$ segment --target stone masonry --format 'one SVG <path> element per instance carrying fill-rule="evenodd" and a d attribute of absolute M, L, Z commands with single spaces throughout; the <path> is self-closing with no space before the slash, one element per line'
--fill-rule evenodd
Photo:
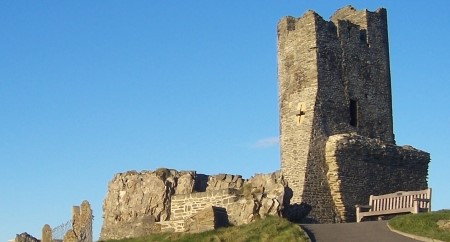
<path fill-rule="evenodd" d="M 132 171 L 116 174 L 109 184 L 108 189 L 103 205 L 103 223 L 100 238 L 102 240 L 138 237 L 160 232 L 197 232 L 227 224 L 239 225 L 249 223 L 260 217 L 271 215 L 281 216 L 282 206 L 290 201 L 285 199 L 286 184 L 283 179 L 280 172 L 268 174 L 258 174 L 247 180 L 238 175 L 221 174 L 209 176 L 209 175 L 198 174 L 194 171 L 179 171 L 162 168 L 154 171 L 144 171 L 140 172 Z M 214 217 L 207 217 L 206 214 L 213 214 Z"/>
<path fill-rule="evenodd" d="M 337 221 L 348 222 L 353 222 L 356 218 L 354 204 L 368 204 L 367 198 L 373 194 L 384 194 L 402 190 L 407 191 L 423 189 L 427 187 L 427 171 L 429 158 L 429 154 L 424 152 L 419 151 L 409 146 L 405 146 L 401 147 L 390 144 L 386 144 L 377 139 L 373 139 L 353 134 L 341 134 L 330 136 L 326 144 L 326 150 L 327 178 L 330 186 L 330 190 L 337 213 L 336 216 Z"/>
<path fill-rule="evenodd" d="M 196 233 L 212 230 L 218 228 L 227 226 L 229 224 L 227 212 L 225 208 L 212 206 L 209 205 L 194 215 L 189 217 L 188 219 L 184 220 L 184 228 L 185 232 Z"/>
<path fill-rule="evenodd" d="M 203 192 L 199 192 L 181 195 L 174 195 L 171 199 L 171 220 L 160 222 L 162 232 L 186 232 L 185 222 L 190 218 L 195 218 L 198 213 L 209 207 L 217 207 L 227 209 L 231 203 L 232 204 L 239 200 L 239 195 L 237 190 L 233 189 L 223 189 L 219 190 Z"/>
<path fill-rule="evenodd" d="M 412 148 L 395 146 L 393 130 L 391 87 L 386 9 L 381 9 L 371 12 L 366 10 L 358 11 L 349 6 L 338 10 L 328 22 L 314 12 L 309 11 L 299 18 L 285 17 L 278 24 L 278 64 L 280 127 L 281 171 L 293 193 L 292 203 L 305 203 L 313 207 L 309 216 L 311 222 L 338 222 L 354 220 L 354 204 L 359 203 L 367 203 L 370 194 L 390 193 L 400 190 L 426 189 L 429 154 Z"/>

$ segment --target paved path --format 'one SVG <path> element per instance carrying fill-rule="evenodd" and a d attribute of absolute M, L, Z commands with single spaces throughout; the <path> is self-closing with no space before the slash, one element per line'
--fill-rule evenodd
<path fill-rule="evenodd" d="M 301 226 L 309 235 L 312 241 L 313 242 L 416 242 L 418 241 L 390 231 L 387 227 L 387 221 L 366 221 L 368 222 L 356 223 L 325 224 L 302 224 Z"/>

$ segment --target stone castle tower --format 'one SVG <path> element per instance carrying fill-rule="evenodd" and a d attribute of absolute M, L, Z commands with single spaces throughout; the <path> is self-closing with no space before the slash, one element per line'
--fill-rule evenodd
<path fill-rule="evenodd" d="M 349 6 L 338 10 L 331 18 L 331 21 L 327 21 L 311 10 L 299 18 L 286 17 L 278 22 L 278 68 L 280 124 L 281 170 L 293 193 L 291 203 L 306 203 L 313 207 L 309 217 L 315 222 L 337 222 L 354 220 L 354 204 L 367 204 L 369 195 L 381 194 L 403 190 L 413 190 L 426 188 L 429 158 L 429 154 L 415 149 L 409 146 L 401 147 L 396 146 L 393 131 L 391 87 L 386 9 L 382 9 L 372 12 L 366 10 L 358 11 Z"/>

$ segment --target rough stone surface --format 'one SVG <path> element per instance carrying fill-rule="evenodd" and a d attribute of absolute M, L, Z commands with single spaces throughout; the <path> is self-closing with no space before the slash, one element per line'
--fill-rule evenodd
<path fill-rule="evenodd" d="M 92 221 L 93 217 L 91 208 L 89 202 L 85 200 L 85 201 L 82 202 L 81 206 L 74 206 L 72 212 L 72 228 L 73 232 L 76 236 L 78 242 L 91 242 L 93 241 L 92 230 Z"/>
<path fill-rule="evenodd" d="M 154 221 L 162 221 L 169 220 L 170 216 L 170 202 L 171 196 L 175 193 L 176 179 L 181 175 L 185 175 L 172 170 L 162 168 L 154 171 L 146 171 L 140 172 L 132 171 L 116 174 L 113 179 L 109 182 L 108 189 L 103 205 L 103 224 L 100 237 L 101 240 L 125 238 L 143 236 L 149 233 L 154 232 L 153 229 L 158 230 L 158 226 L 154 226 Z"/>
<path fill-rule="evenodd" d="M 241 199 L 240 199 L 234 203 L 230 204 L 227 209 L 228 214 L 228 218 L 230 222 L 230 224 L 236 225 L 243 224 L 247 224 L 251 222 L 252 222 L 259 217 L 259 212 L 260 204 L 256 202 L 253 198 L 243 198 Z"/>
<path fill-rule="evenodd" d="M 281 174 L 282 173 L 278 171 L 273 173 L 267 174 L 257 174 L 249 179 L 245 184 L 251 184 L 252 190 L 257 190 L 265 194 L 265 197 L 273 199 L 277 199 L 281 204 L 284 204 L 285 196 L 285 192 L 287 184 Z M 289 205 L 289 200 L 288 203 Z"/>
<path fill-rule="evenodd" d="M 177 183 L 175 191 L 175 194 L 188 194 L 193 192 L 194 191 L 195 179 L 195 172 L 189 171 L 187 172 L 180 172 L 180 175 L 178 176 Z"/>
<path fill-rule="evenodd" d="M 223 208 L 212 206 L 208 206 L 194 215 L 189 217 L 184 220 L 184 224 L 185 232 L 196 233 L 202 232 L 215 229 L 220 227 L 224 227 L 228 225 L 228 216 L 226 210 Z"/>
<path fill-rule="evenodd" d="M 251 222 L 258 218 L 262 218 L 268 215 L 282 216 L 283 204 L 289 204 L 289 197 L 286 196 L 286 191 L 289 190 L 280 172 L 269 173 L 271 174 L 257 174 L 245 182 L 241 190 L 241 197 L 236 202 L 231 204 L 227 207 L 228 217 L 231 224 L 235 225 L 246 224 Z"/>
<path fill-rule="evenodd" d="M 395 148 L 393 129 L 391 87 L 387 26 L 387 14 L 385 9 L 378 9 L 374 13 L 366 10 L 358 11 L 349 6 L 338 10 L 328 22 L 313 11 L 309 11 L 299 18 L 289 17 L 283 18 L 278 24 L 278 68 L 279 90 L 281 171 L 292 192 L 291 203 L 305 203 L 311 206 L 310 222 L 335 222 L 350 221 L 353 215 L 351 211 L 355 205 L 350 197 L 392 192 L 392 189 L 404 190 L 408 189 L 417 190 L 427 186 L 426 179 L 429 160 L 426 153 L 413 149 L 403 158 L 391 158 L 389 150 L 385 150 L 386 155 L 379 156 L 375 153 L 358 157 L 352 156 L 352 160 L 341 157 L 334 172 L 337 177 L 351 176 L 354 183 L 358 184 L 373 178 L 376 182 L 376 172 L 367 172 L 371 177 L 363 178 L 358 169 L 342 170 L 339 166 L 351 161 L 359 162 L 370 160 L 378 172 L 385 172 L 387 177 L 392 177 L 400 171 L 402 179 L 406 179 L 407 173 L 413 173 L 415 177 L 406 187 L 407 180 L 402 180 L 398 185 L 385 189 L 368 186 L 359 194 L 352 189 L 351 183 L 339 184 L 330 182 L 342 181 L 342 179 L 331 179 L 328 173 L 330 162 L 326 160 L 326 145 L 330 136 L 353 133 L 366 138 L 379 140 L 379 148 L 384 147 L 401 150 L 401 147 Z M 389 167 L 398 167 L 399 162 L 403 164 L 412 163 L 400 169 L 378 169 L 377 163 L 383 163 L 382 158 L 390 157 L 393 164 Z M 368 169 L 373 168 L 367 163 L 354 165 Z M 354 149 L 350 146 L 347 151 L 339 151 L 350 155 Z M 347 199 L 338 200 L 339 195 Z M 367 149 L 362 144 L 361 149 Z M 421 162 L 415 162 L 417 157 Z"/>
<path fill-rule="evenodd" d="M 15 238 L 15 242 L 41 242 L 38 239 L 29 234 L 24 232 L 25 233 L 17 234 Z"/>
<path fill-rule="evenodd" d="M 73 229 L 69 229 L 64 236 L 63 241 L 64 242 L 78 242 L 78 238 Z"/>
<path fill-rule="evenodd" d="M 42 238 L 41 236 L 42 240 L 40 241 L 45 242 L 52 242 L 52 230 L 50 226 L 51 225 L 45 224 L 42 229 Z"/>
<path fill-rule="evenodd" d="M 449 230 L 450 232 L 450 220 L 439 220 L 436 224 L 438 225 L 439 229 L 444 230 Z"/>
<path fill-rule="evenodd" d="M 427 189 L 427 169 L 430 158 L 428 153 L 417 150 L 409 146 L 403 147 L 396 146 L 392 144 L 387 144 L 377 139 L 372 139 L 354 134 L 340 134 L 330 136 L 326 144 L 326 150 L 327 176 L 336 210 L 337 218 L 344 222 L 355 221 L 356 218 L 354 204 L 368 204 L 370 195 L 375 195 L 391 193 L 398 191 L 406 191 Z"/>
<path fill-rule="evenodd" d="M 204 192 L 198 192 L 189 194 L 179 195 L 172 196 L 171 203 L 171 219 L 174 220 L 184 219 L 193 215 L 199 212 L 209 206 L 213 206 L 226 208 L 229 204 L 233 203 L 238 200 L 238 192 L 233 189 L 222 189 L 220 190 L 215 190 Z"/>
<path fill-rule="evenodd" d="M 235 189 L 240 189 L 243 185 L 244 181 L 240 175 L 220 174 L 218 175 L 210 176 L 208 177 L 208 181 L 206 189 L 208 191 L 213 190 L 230 189 L 228 188 Z"/>

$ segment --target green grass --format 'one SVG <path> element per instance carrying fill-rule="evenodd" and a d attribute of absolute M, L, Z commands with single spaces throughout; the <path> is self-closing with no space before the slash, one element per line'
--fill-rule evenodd
<path fill-rule="evenodd" d="M 146 237 L 132 239 L 116 240 L 114 242 L 150 242 L 154 241 L 163 242 L 169 241 L 192 242 L 245 242 L 258 241 L 265 242 L 263 241 L 301 242 L 306 242 L 307 238 L 299 226 L 281 218 L 270 216 L 246 225 L 236 226 L 214 230 L 196 234 L 170 233 L 165 233 L 157 234 Z M 104 241 L 107 242 L 112 242 L 114 240 Z"/>
<path fill-rule="evenodd" d="M 450 220 L 450 210 L 442 210 L 437 212 L 414 214 L 410 214 L 396 217 L 390 220 L 389 224 L 393 229 L 408 233 L 430 238 L 436 239 L 444 241 L 450 241 L 450 230 L 440 230 L 436 223 L 439 220 Z"/>

